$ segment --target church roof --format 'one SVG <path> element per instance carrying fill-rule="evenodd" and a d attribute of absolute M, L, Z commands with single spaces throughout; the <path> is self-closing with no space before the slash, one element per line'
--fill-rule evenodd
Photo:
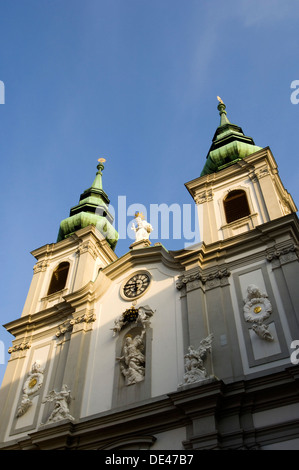
<path fill-rule="evenodd" d="M 261 147 L 256 146 L 252 138 L 244 135 L 242 128 L 230 122 L 227 116 L 226 107 L 222 100 L 218 96 L 219 102 L 218 108 L 220 116 L 220 124 L 217 129 L 212 140 L 212 144 L 207 155 L 205 164 L 200 176 L 202 176 L 216 172 L 236 162 L 261 149 Z"/>

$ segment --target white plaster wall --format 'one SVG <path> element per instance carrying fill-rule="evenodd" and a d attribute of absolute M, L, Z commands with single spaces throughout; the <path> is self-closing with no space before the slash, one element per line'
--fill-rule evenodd
<path fill-rule="evenodd" d="M 148 306 L 155 312 L 151 318 L 152 338 L 151 386 L 151 396 L 157 396 L 176 390 L 179 383 L 182 379 L 184 370 L 182 323 L 179 299 L 179 294 L 175 286 L 175 272 L 159 263 L 141 267 L 148 270 L 152 277 L 151 285 L 144 295 L 137 300 L 136 307 L 143 306 Z M 115 349 L 117 336 L 113 337 L 113 331 L 114 321 L 128 308 L 132 306 L 132 301 L 125 301 L 119 294 L 123 281 L 138 271 L 138 267 L 128 271 L 117 279 L 97 304 L 95 310 L 97 317 L 93 327 L 87 371 L 81 416 L 86 416 L 105 411 L 111 408 L 115 367 L 119 367 Z"/>

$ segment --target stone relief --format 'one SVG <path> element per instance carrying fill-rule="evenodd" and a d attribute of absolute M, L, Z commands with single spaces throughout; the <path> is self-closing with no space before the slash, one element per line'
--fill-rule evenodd
<path fill-rule="evenodd" d="M 144 380 L 145 374 L 145 356 L 143 352 L 144 350 L 144 340 L 145 330 L 144 328 L 139 336 L 139 334 L 134 337 L 130 334 L 126 335 L 124 342 L 123 352 L 123 356 L 115 358 L 120 362 L 121 373 L 124 375 L 126 381 L 126 385 L 130 385 L 135 384 Z"/>
<path fill-rule="evenodd" d="M 58 328 L 55 334 L 55 335 L 58 339 L 60 336 L 66 335 L 64 334 L 72 330 L 72 327 L 71 320 L 66 320 L 66 321 L 59 325 L 58 325 L 57 329 Z"/>
<path fill-rule="evenodd" d="M 179 386 L 193 383 L 198 382 L 207 378 L 208 376 L 206 369 L 204 366 L 204 360 L 206 359 L 208 351 L 210 353 L 212 348 L 212 344 L 213 334 L 209 334 L 207 337 L 200 341 L 199 347 L 196 349 L 191 344 L 188 348 L 188 353 L 184 356 L 185 360 L 185 366 L 184 383 Z"/>
<path fill-rule="evenodd" d="M 263 322 L 268 319 L 272 312 L 272 306 L 265 292 L 261 292 L 259 288 L 255 285 L 252 284 L 247 287 L 247 295 L 244 301 L 244 305 L 243 310 L 245 321 L 252 324 L 252 330 L 262 339 L 269 341 L 273 341 L 274 339 L 268 329 L 268 325 Z"/>
<path fill-rule="evenodd" d="M 71 396 L 71 392 L 68 387 L 64 383 L 60 392 L 54 390 L 50 391 L 43 401 L 42 403 L 54 402 L 54 409 L 50 415 L 46 423 L 45 424 L 53 423 L 61 420 L 66 419 L 74 421 L 74 418 L 70 415 L 69 410 L 69 405 L 71 401 L 72 397 Z"/>
<path fill-rule="evenodd" d="M 120 333 L 121 330 L 130 323 L 134 322 L 137 326 L 139 324 L 143 329 L 147 328 L 151 325 L 150 318 L 153 314 L 153 311 L 148 307 L 142 307 L 136 308 L 133 306 L 129 309 L 128 309 L 120 316 L 114 321 L 114 327 L 110 329 L 113 331 L 113 336 Z"/>
<path fill-rule="evenodd" d="M 176 283 L 176 287 L 179 291 L 188 284 L 193 283 L 196 281 L 201 281 L 204 286 L 205 284 L 207 288 L 217 286 L 226 285 L 227 279 L 231 274 L 229 270 L 225 266 L 211 273 L 205 275 L 197 270 L 197 272 L 180 276 Z"/>
<path fill-rule="evenodd" d="M 26 349 L 30 349 L 31 345 L 29 342 L 22 341 L 24 342 L 21 343 L 13 346 L 8 349 L 8 353 L 11 354 L 16 352 L 25 351 Z"/>
<path fill-rule="evenodd" d="M 73 325 L 81 323 L 91 323 L 95 321 L 96 321 L 96 315 L 93 313 L 87 313 L 79 316 L 70 320 L 70 324 Z"/>
<path fill-rule="evenodd" d="M 62 324 L 58 325 L 55 335 L 58 338 L 68 332 L 73 330 L 73 326 L 81 323 L 85 323 L 88 324 L 93 322 L 96 321 L 96 315 L 93 313 L 87 313 L 79 316 L 75 318 L 69 319 L 62 323 Z"/>
<path fill-rule="evenodd" d="M 290 246 L 277 248 L 275 250 L 271 250 L 271 252 L 267 253 L 266 259 L 270 262 L 272 262 L 277 267 L 281 265 L 281 264 L 285 264 L 289 262 L 296 261 L 298 258 L 297 253 L 298 249 L 298 245 L 292 244 Z"/>
<path fill-rule="evenodd" d="M 212 189 L 206 189 L 196 194 L 194 198 L 196 204 L 202 204 L 213 200 L 213 193 Z"/>
<path fill-rule="evenodd" d="M 32 404 L 31 396 L 32 398 L 41 387 L 43 383 L 44 377 L 44 369 L 42 369 L 39 361 L 35 361 L 32 367 L 24 384 L 23 389 L 23 393 L 20 405 L 19 405 L 16 416 L 19 417 L 24 415 Z"/>

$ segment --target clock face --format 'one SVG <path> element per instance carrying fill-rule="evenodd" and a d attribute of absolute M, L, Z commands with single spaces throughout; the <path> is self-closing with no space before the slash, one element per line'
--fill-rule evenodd
<path fill-rule="evenodd" d="M 150 278 L 148 274 L 144 273 L 138 273 L 132 277 L 124 284 L 123 289 L 123 294 L 125 297 L 130 299 L 135 298 L 143 294 L 148 287 L 150 283 Z"/>

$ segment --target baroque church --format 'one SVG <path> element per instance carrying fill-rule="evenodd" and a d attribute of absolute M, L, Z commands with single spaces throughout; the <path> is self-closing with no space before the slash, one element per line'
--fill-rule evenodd
<path fill-rule="evenodd" d="M 36 260 L 31 284 L 22 315 L 4 326 L 13 336 L 9 360 L 0 393 L 0 449 L 13 450 L 171 450 L 189 451 L 197 449 L 299 449 L 299 363 L 295 347 L 299 339 L 299 227 L 295 204 L 280 178 L 276 161 L 269 147 L 261 148 L 237 126 L 228 120 L 225 103 L 219 98 L 220 121 L 200 174 L 185 184 L 197 208 L 201 241 L 193 248 L 169 251 L 161 244 L 150 241 L 151 225 L 137 212 L 134 224 L 135 240 L 123 256 L 117 257 L 114 251 L 118 237 L 109 208 L 109 198 L 103 188 L 102 175 L 104 163 L 100 158 L 93 185 L 81 194 L 78 204 L 71 208 L 69 216 L 60 223 L 57 241 L 34 250 L 32 254 Z"/>

